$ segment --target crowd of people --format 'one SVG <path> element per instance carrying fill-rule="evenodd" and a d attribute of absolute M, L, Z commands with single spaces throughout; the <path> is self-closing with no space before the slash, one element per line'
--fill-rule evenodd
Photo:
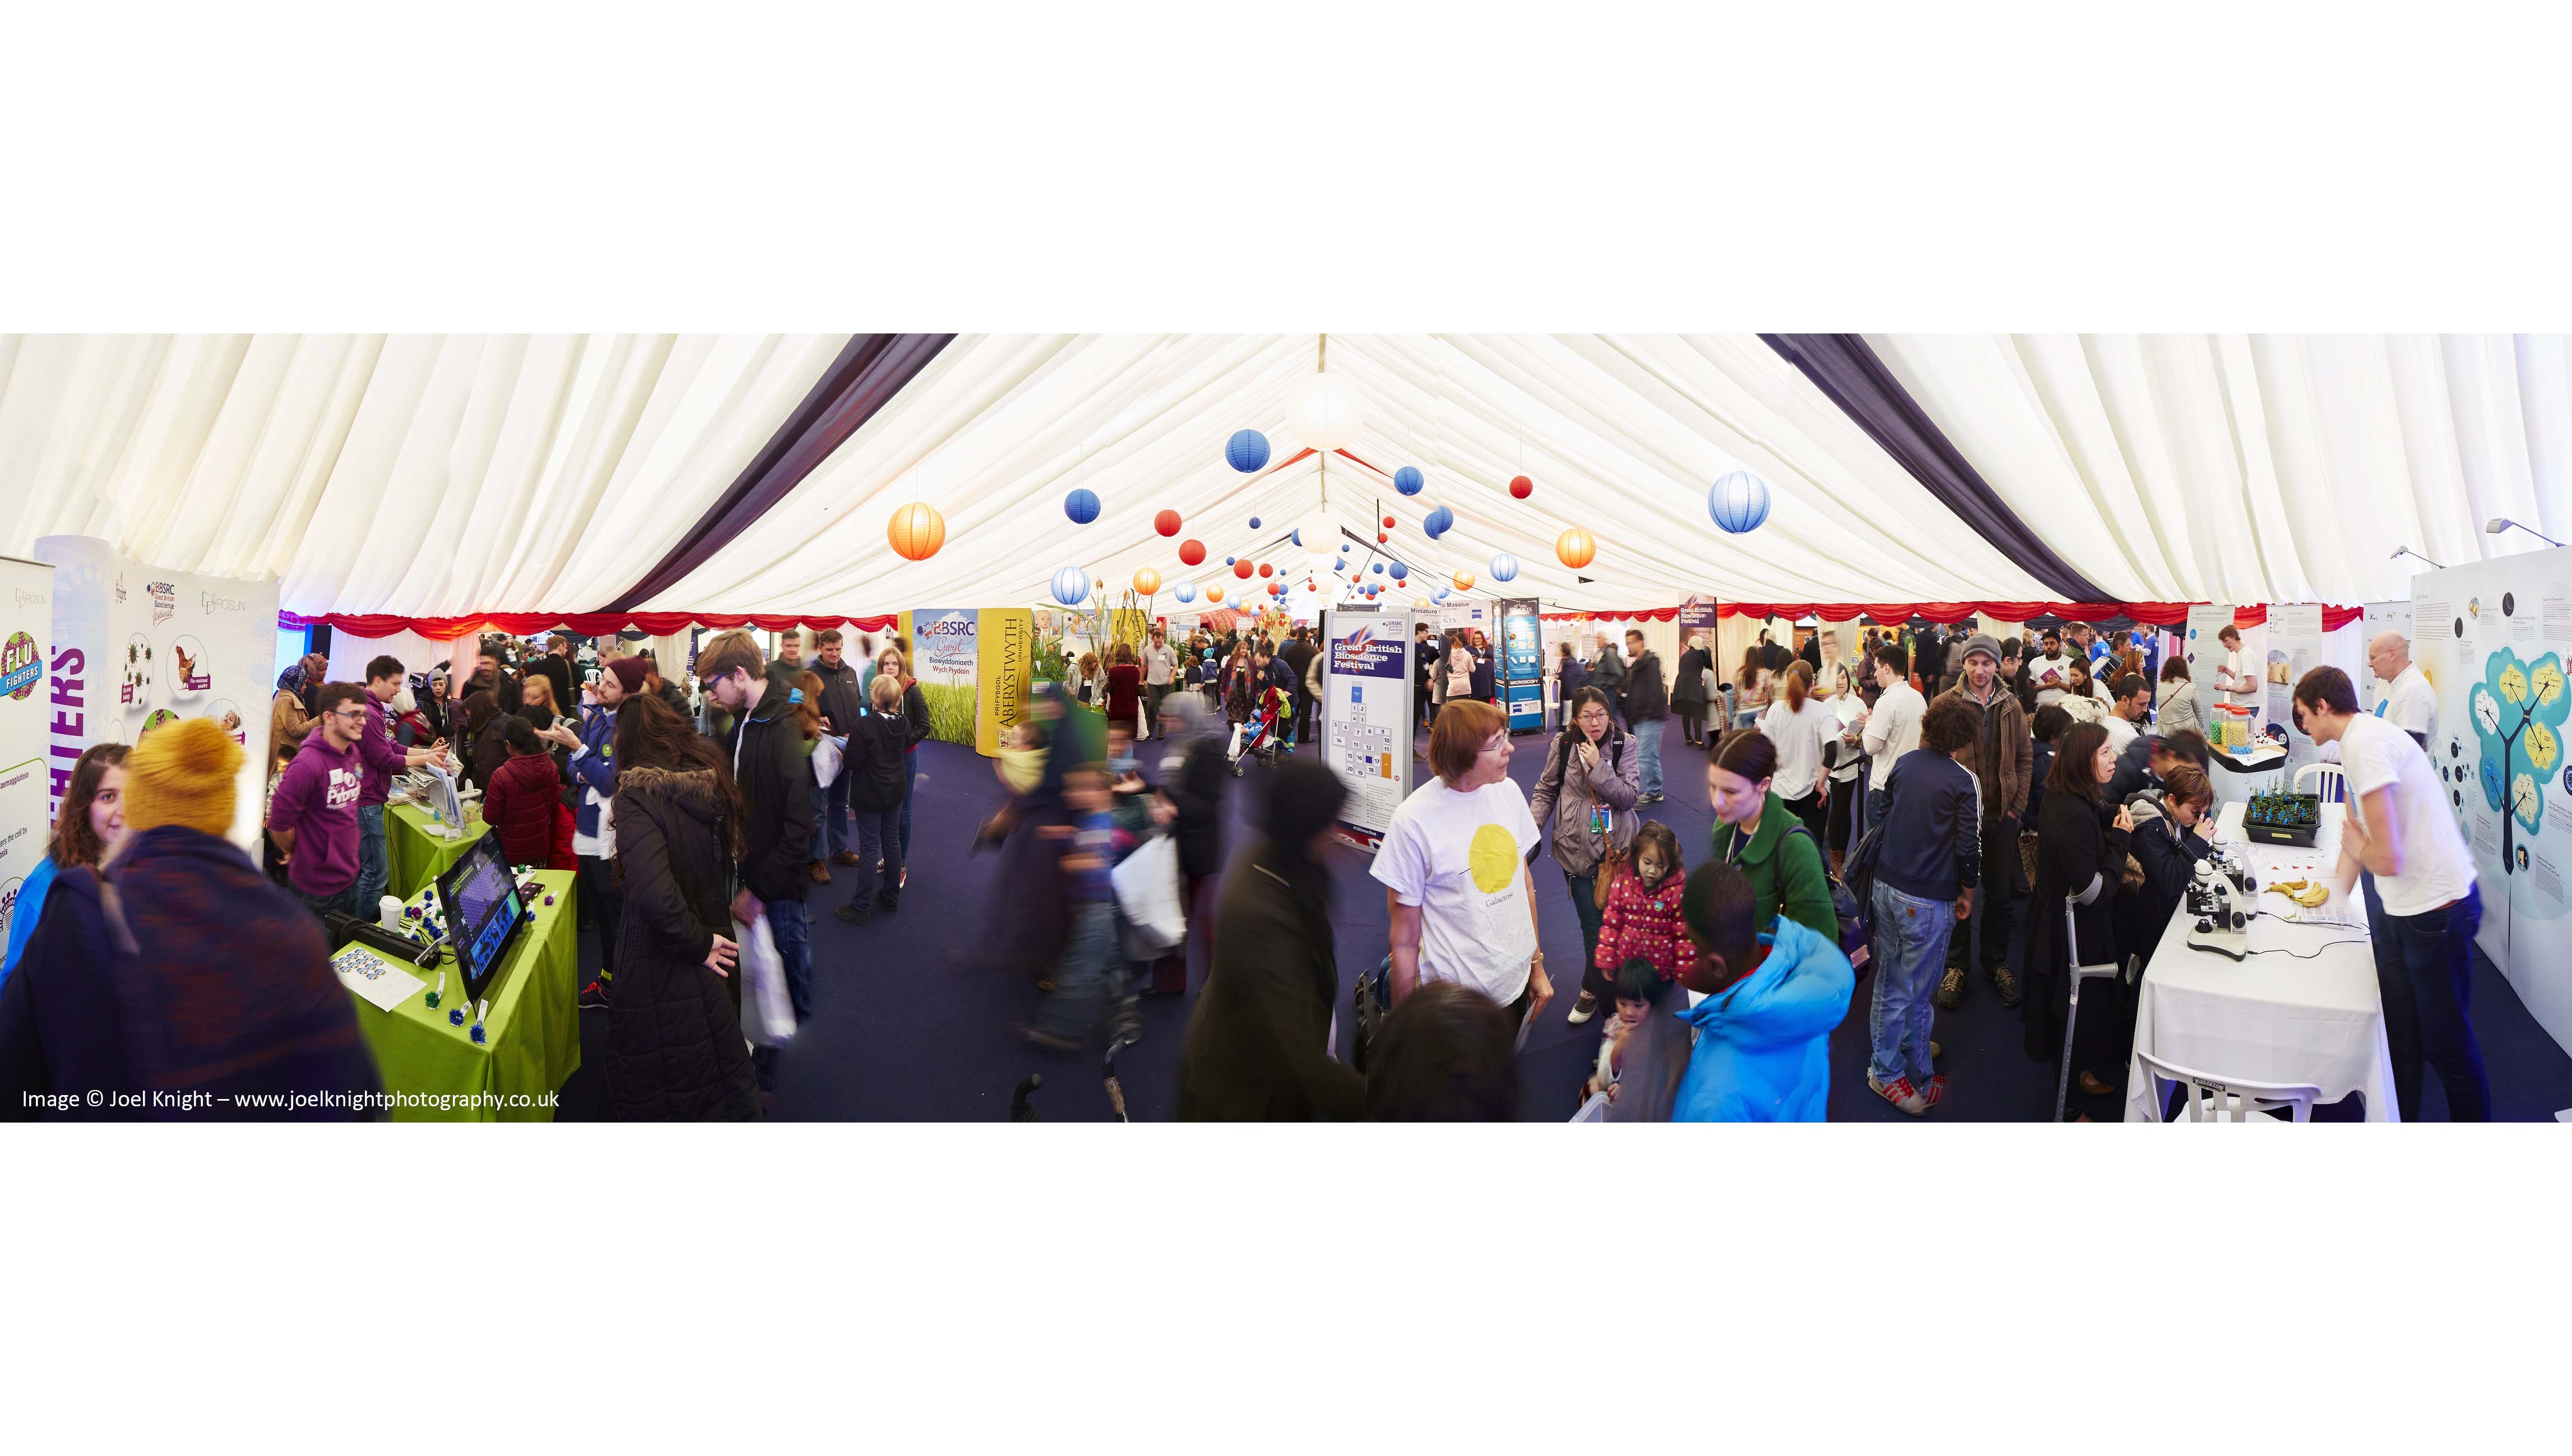
<path fill-rule="evenodd" d="M 1639 631 L 1558 651 L 1564 718 L 1527 793 L 1480 632 L 1420 633 L 1416 684 L 1430 777 L 1401 803 L 1372 858 L 1390 929 L 1361 1013 L 1358 1066 L 1330 1055 L 1341 977 L 1328 846 L 1349 790 L 1325 765 L 1288 758 L 1261 779 L 1253 839 L 1226 853 L 1227 732 L 1263 714 L 1288 746 L 1311 736 L 1321 653 L 1309 632 L 1150 632 L 1043 684 L 993 765 L 1007 802 L 975 839 L 997 855 L 991 956 L 1027 977 L 1025 1042 L 1064 1055 L 1140 1037 L 1139 999 L 1199 989 L 1179 1058 L 1183 1118 L 1470 1118 L 1523 1111 L 1514 1060 L 1532 1022 L 1569 991 L 1568 1025 L 1597 1032 L 1582 1113 L 1600 1120 L 1818 1120 L 1831 1090 L 1826 1041 L 1867 988 L 1865 1090 L 1913 1116 L 1939 1107 L 1949 1087 L 1934 1022 L 1982 983 L 2023 1021 L 2026 1055 L 2049 1064 L 2064 1051 L 2069 967 L 2150 957 L 2216 831 L 2206 708 L 2179 660 L 2162 666 L 2158 724 L 2148 652 L 2074 623 L 2024 641 L 1968 632 L 1812 634 L 1793 651 L 1763 632 L 1728 683 L 1699 635 L 1667 674 Z M 434 766 L 463 782 L 512 862 L 574 872 L 600 964 L 579 1005 L 606 1013 L 605 1091 L 619 1117 L 756 1118 L 775 1061 L 744 1042 L 745 958 L 771 956 L 795 1020 L 815 1014 L 809 902 L 843 870 L 851 884 L 835 916 L 859 926 L 902 909 L 926 705 L 903 642 L 796 636 L 773 659 L 746 630 L 704 639 L 688 693 L 644 653 L 589 658 L 567 633 L 526 652 L 503 640 L 415 678 L 387 655 L 340 683 L 313 656 L 281 672 L 271 712 L 263 865 L 227 845 L 241 751 L 218 724 L 192 719 L 82 755 L 42 862 L 20 893 L 0 977 L 0 1082 L 27 1092 L 193 1077 L 233 1091 L 366 1088 L 374 1074 L 325 954 L 385 887 L 384 807 L 396 775 Z M 2314 668 L 2292 690 L 2299 720 L 2345 769 L 2352 806 L 2339 871 L 2367 908 L 2403 1114 L 2434 1068 L 2456 1118 L 2488 1113 L 2489 1095 L 2465 1004 L 2477 900 L 2472 867 L 2423 753 L 2425 688 L 2398 637 L 2369 648 L 2389 699 L 2370 714 L 2336 668 Z M 2069 1051 L 2086 1117 L 2123 1093 L 2136 991 L 2120 978 L 2106 1014 L 2083 1014 Z M 1660 820 L 1662 727 L 1672 715 L 1705 761 L 1712 834 L 1698 860 Z M 1582 965 L 1558 984 L 1543 954 L 1536 861 L 1550 853 L 1574 905 Z M 1177 916 L 1138 917 L 1116 871 L 1146 850 L 1166 858 Z M 221 1000 L 210 1042 L 173 1043 L 154 1016 Z M 260 962 L 235 995 L 212 995 L 233 956 Z"/>

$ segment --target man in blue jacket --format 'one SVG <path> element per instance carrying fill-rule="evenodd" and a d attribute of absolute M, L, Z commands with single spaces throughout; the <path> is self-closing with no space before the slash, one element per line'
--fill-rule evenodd
<path fill-rule="evenodd" d="M 1740 871 L 1717 861 L 1690 869 L 1682 901 L 1682 919 L 1697 954 L 1678 977 L 1683 987 L 1705 999 L 1678 1014 L 1698 1034 L 1673 1109 L 1673 1121 L 1826 1121 L 1829 1034 L 1845 1016 L 1855 987 L 1852 966 L 1836 947 L 1804 926 L 1779 917 L 1769 934 L 1758 933 L 1750 884 Z"/>
<path fill-rule="evenodd" d="M 1876 968 L 1869 1022 L 1868 1088 L 1908 1115 L 1922 1115 L 1942 1098 L 1946 1080 L 1933 1072 L 1934 989 L 1949 947 L 1951 929 L 1970 919 L 1980 879 L 1984 839 L 1980 784 L 1965 762 L 1976 750 L 1985 719 L 1973 704 L 1951 691 L 1933 701 L 1921 720 L 1921 745 L 1896 760 L 1884 784 L 1870 794 L 1870 823 L 1882 825 L 1873 867 L 1871 956 Z"/>
<path fill-rule="evenodd" d="M 583 710 L 577 734 L 561 719 L 540 736 L 571 751 L 566 765 L 576 800 L 574 846 L 579 868 L 579 893 L 589 910 L 600 948 L 601 974 L 585 986 L 578 1001 L 581 1009 L 606 1009 L 614 971 L 615 940 L 622 900 L 616 883 L 612 799 L 616 784 L 613 742 L 619 704 L 644 687 L 645 665 L 640 657 L 628 656 L 606 661 L 594 687 L 595 703 Z"/>

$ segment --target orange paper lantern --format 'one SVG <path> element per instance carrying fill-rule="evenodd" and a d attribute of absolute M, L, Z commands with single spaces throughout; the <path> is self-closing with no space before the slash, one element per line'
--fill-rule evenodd
<path fill-rule="evenodd" d="M 1593 534 L 1585 528 L 1575 526 L 1566 529 L 1558 537 L 1556 548 L 1559 560 L 1568 567 L 1577 569 L 1587 566 L 1596 556 L 1596 542 Z"/>
<path fill-rule="evenodd" d="M 1210 602 L 1219 603 L 1223 600 L 1224 590 L 1218 585 L 1206 587 L 1205 595 Z"/>
<path fill-rule="evenodd" d="M 1455 589 L 1461 591 L 1469 590 L 1474 586 L 1476 579 L 1475 575 L 1470 571 L 1459 569 L 1453 575 L 1453 584 Z"/>
<path fill-rule="evenodd" d="M 912 561 L 925 560 L 942 548 L 947 528 L 943 516 L 937 509 L 923 502 L 914 502 L 897 508 L 888 526 L 889 543 L 897 553 Z"/>
<path fill-rule="evenodd" d="M 1162 584 L 1160 575 L 1156 570 L 1146 567 L 1138 570 L 1133 577 L 1134 588 L 1138 593 L 1148 596 L 1156 594 Z"/>

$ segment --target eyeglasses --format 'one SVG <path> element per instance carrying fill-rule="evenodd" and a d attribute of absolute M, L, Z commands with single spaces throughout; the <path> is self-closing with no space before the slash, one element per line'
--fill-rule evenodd
<path fill-rule="evenodd" d="M 367 715 L 362 708 L 335 710 L 329 716 L 335 717 L 345 720 L 362 722 Z"/>

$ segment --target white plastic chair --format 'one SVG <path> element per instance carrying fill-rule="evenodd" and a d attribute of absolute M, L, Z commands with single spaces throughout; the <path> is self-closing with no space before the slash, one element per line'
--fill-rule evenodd
<path fill-rule="evenodd" d="M 2065 952 L 2071 981 L 2054 1115 L 2055 1122 L 2061 1122 L 2067 1102 L 2071 1062 L 2083 983 L 2091 979 L 2116 980 L 2125 970 L 2115 962 L 2084 965 L 2078 962 L 2077 898 L 2066 896 Z M 2112 892 L 2103 888 L 2103 894 Z"/>
<path fill-rule="evenodd" d="M 2220 1078 L 2178 1067 L 2139 1050 L 2134 1057 L 2152 1083 L 2153 1104 L 2158 1116 L 2164 1104 L 2163 1083 L 2183 1084 L 2187 1090 L 2188 1122 L 2226 1121 L 2241 1122 L 2278 1120 L 2266 1114 L 2281 1110 L 2289 1111 L 2291 1122 L 2308 1123 L 2311 1106 L 2321 1097 L 2319 1088 L 2307 1085 L 2280 1085 Z"/>
<path fill-rule="evenodd" d="M 2347 800 L 2345 771 L 2339 764 L 2317 763 L 2306 764 L 2296 771 L 2292 780 L 2293 791 L 2299 793 L 2308 792 L 2306 784 L 2317 782 L 2323 786 L 2317 791 L 2324 802 L 2343 803 Z"/>

